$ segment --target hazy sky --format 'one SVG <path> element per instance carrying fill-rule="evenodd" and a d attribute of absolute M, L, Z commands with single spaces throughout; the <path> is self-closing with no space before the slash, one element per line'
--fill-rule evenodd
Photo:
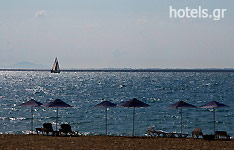
<path fill-rule="evenodd" d="M 29 62 L 46 65 L 51 67 L 55 57 L 58 57 L 61 68 L 134 68 L 189 68 L 234 67 L 234 0 L 126 0 L 0 0 L 0 66 L 4 66 L 14 64 L 20 62 Z M 198 8 L 199 5 L 210 10 L 218 8 L 224 8 L 228 10 L 225 15 L 225 18 L 219 21 L 214 21 L 210 19 L 169 19 L 169 6 L 179 9 L 187 6 L 193 8 Z"/>

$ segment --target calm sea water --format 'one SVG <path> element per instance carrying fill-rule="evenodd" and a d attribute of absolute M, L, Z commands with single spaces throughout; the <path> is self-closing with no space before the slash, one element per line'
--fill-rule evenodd
<path fill-rule="evenodd" d="M 234 136 L 234 73 L 207 73 L 203 72 L 199 73 L 185 72 L 156 72 L 152 73 L 148 72 L 116 72 L 108 72 L 104 73 L 100 72 L 72 72 L 68 73 L 52 74 L 48 72 L 8 72 L 0 71 L 0 133 L 12 133 L 19 134 L 26 133 L 30 128 L 31 114 L 29 108 L 16 106 L 32 98 L 39 102 L 46 103 L 58 98 L 75 107 L 72 108 L 63 108 L 59 109 L 59 123 L 69 123 L 74 131 L 79 131 L 83 134 L 105 134 L 105 110 L 101 108 L 96 108 L 93 106 L 105 100 L 117 103 L 131 99 L 136 98 L 152 106 L 145 108 L 136 108 L 135 129 L 136 135 L 144 135 L 149 126 L 155 126 L 155 129 L 160 129 L 169 132 L 180 132 L 180 115 L 178 110 L 174 109 L 166 109 L 167 106 L 179 100 L 182 100 L 194 105 L 200 106 L 210 101 L 215 100 L 230 106 L 230 108 L 216 110 L 216 129 L 226 131 L 232 136 Z M 211 109 L 183 109 L 183 131 L 190 134 L 194 127 L 201 127 L 206 135 L 213 133 L 213 113 Z M 132 108 L 117 107 L 108 109 L 108 133 L 114 135 L 131 135 L 132 131 Z M 52 122 L 55 129 L 56 112 L 54 108 L 39 107 L 34 109 L 34 127 L 41 127 L 44 122 Z"/>

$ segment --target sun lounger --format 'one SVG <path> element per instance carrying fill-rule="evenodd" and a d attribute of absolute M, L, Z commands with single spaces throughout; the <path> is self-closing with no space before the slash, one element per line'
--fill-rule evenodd
<path fill-rule="evenodd" d="M 160 133 L 160 132 L 155 130 L 153 127 L 149 127 L 149 128 L 146 132 L 148 136 L 153 137 L 159 137 Z"/>
<path fill-rule="evenodd" d="M 230 136 L 228 135 L 226 131 L 216 131 L 215 134 L 215 139 L 221 139 L 230 140 Z"/>
<path fill-rule="evenodd" d="M 164 137 L 173 138 L 185 138 L 189 135 L 187 134 L 182 133 L 170 132 L 164 132 L 165 136 L 164 134 Z"/>
<path fill-rule="evenodd" d="M 69 135 L 77 135 L 77 132 L 73 131 L 72 130 L 70 125 L 68 124 L 61 124 L 61 129 L 59 129 L 59 133 L 61 136 L 64 132 L 65 135 L 71 134 Z"/>
<path fill-rule="evenodd" d="M 195 135 L 197 139 L 198 138 L 200 137 L 198 136 L 202 136 L 203 137 L 202 129 L 200 128 L 194 128 L 194 130 L 192 132 L 192 137 L 194 138 Z"/>
<path fill-rule="evenodd" d="M 189 134 L 180 133 L 176 133 L 176 136 L 179 138 L 186 138 Z"/>
<path fill-rule="evenodd" d="M 153 137 L 157 137 L 172 138 L 185 138 L 189 135 L 187 134 L 185 134 L 173 132 L 167 132 L 160 130 L 158 130 L 158 131 L 153 128 L 154 127 L 149 127 L 149 128 L 146 132 L 148 136 Z"/>
<path fill-rule="evenodd" d="M 153 137 L 157 137 L 172 138 L 185 138 L 189 135 L 188 134 L 184 134 L 173 132 L 167 132 L 160 130 L 158 130 L 158 131 L 153 128 L 154 127 L 149 127 L 149 128 L 146 132 L 148 136 Z"/>
<path fill-rule="evenodd" d="M 177 137 L 177 134 L 172 132 L 168 133 L 165 133 L 164 137 L 173 138 Z"/>
<path fill-rule="evenodd" d="M 161 130 L 157 131 L 152 127 L 149 127 L 149 128 L 146 132 L 148 136 L 153 137 L 167 137 L 168 136 L 167 133 Z"/>

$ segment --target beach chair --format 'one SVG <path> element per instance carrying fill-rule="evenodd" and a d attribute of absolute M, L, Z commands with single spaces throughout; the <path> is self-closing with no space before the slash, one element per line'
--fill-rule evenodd
<path fill-rule="evenodd" d="M 230 140 L 230 136 L 228 135 L 226 131 L 215 131 L 215 139 L 221 139 Z"/>
<path fill-rule="evenodd" d="M 200 137 L 198 136 L 202 136 L 203 139 L 203 135 L 202 130 L 201 128 L 194 128 L 194 130 L 192 132 L 192 137 L 194 138 L 195 135 L 197 139 L 198 138 Z"/>
<path fill-rule="evenodd" d="M 167 137 L 168 136 L 167 133 L 161 130 L 157 131 L 152 127 L 149 127 L 149 128 L 146 132 L 148 136 L 153 137 Z"/>
<path fill-rule="evenodd" d="M 46 132 L 46 135 L 49 135 L 50 132 L 53 136 L 55 132 L 54 131 L 51 123 L 44 123 L 43 126 L 43 128 L 36 128 L 36 131 L 38 135 L 40 131 L 41 132 L 43 133 L 41 134 L 45 134 Z"/>
<path fill-rule="evenodd" d="M 159 137 L 160 132 L 155 130 L 153 127 L 149 127 L 149 128 L 146 132 L 148 136 L 153 137 Z"/>
<path fill-rule="evenodd" d="M 162 130 L 159 130 L 160 134 L 160 137 L 169 138 L 175 137 L 174 136 L 175 134 L 174 133 L 166 132 Z"/>
<path fill-rule="evenodd" d="M 177 137 L 180 138 L 184 138 L 188 137 L 189 134 L 180 133 L 176 133 Z"/>
<path fill-rule="evenodd" d="M 77 135 L 77 132 L 73 131 L 72 130 L 70 125 L 68 124 L 61 124 L 61 129 L 59 129 L 59 133 L 61 136 L 63 132 L 65 135 L 71 134 L 69 135 Z"/>

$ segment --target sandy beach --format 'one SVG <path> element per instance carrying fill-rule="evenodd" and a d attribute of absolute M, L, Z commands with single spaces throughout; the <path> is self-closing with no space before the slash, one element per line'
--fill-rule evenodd
<path fill-rule="evenodd" d="M 38 135 L 0 135 L 0 149 L 3 150 L 7 149 L 8 150 L 17 149 L 21 150 L 22 149 L 47 149 L 52 150 L 57 149 L 55 150 L 64 149 L 119 149 L 117 150 L 124 149 L 138 149 L 142 150 L 151 149 L 209 149 L 215 150 L 226 149 L 230 150 L 234 148 L 234 140 L 228 141 L 206 141 L 202 139 L 180 138 L 159 138 L 137 137 L 134 138 L 130 137 L 106 136 L 89 136 L 67 137 L 58 137 Z"/>

